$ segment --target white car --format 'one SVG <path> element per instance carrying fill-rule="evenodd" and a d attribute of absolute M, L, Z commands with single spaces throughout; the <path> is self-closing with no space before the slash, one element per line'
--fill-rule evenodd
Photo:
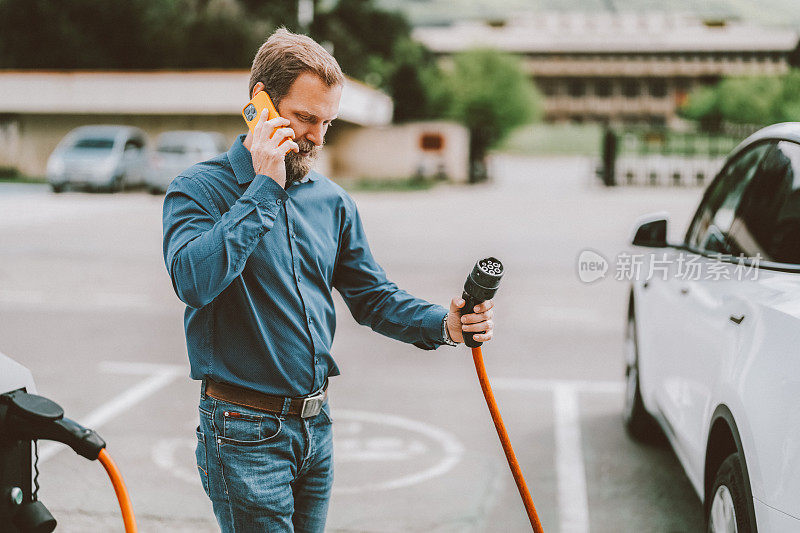
<path fill-rule="evenodd" d="M 58 145 L 48 159 L 46 173 L 47 179 L 55 193 L 61 192 L 68 187 L 95 190 L 120 191 L 130 185 L 140 185 L 144 183 L 147 172 L 147 140 L 145 135 L 140 129 L 128 126 L 104 125 L 79 127 L 69 132 Z"/>
<path fill-rule="evenodd" d="M 626 397 L 624 418 L 629 434 L 641 440 L 652 440 L 663 430 L 705 508 L 709 532 L 798 532 L 800 526 L 800 123 L 785 123 L 764 128 L 738 145 L 706 192 L 682 242 L 667 243 L 667 215 L 659 214 L 643 219 L 634 230 L 633 245 L 644 255 L 641 275 L 633 280 L 630 293 L 626 341 Z"/>
<path fill-rule="evenodd" d="M 155 152 L 152 157 L 148 179 L 148 187 L 151 192 L 156 194 L 165 192 L 170 182 L 184 170 L 199 162 L 207 160 L 228 150 L 229 146 L 222 134 L 216 132 L 196 131 L 181 131 L 177 130 L 164 132 L 157 137 Z"/>

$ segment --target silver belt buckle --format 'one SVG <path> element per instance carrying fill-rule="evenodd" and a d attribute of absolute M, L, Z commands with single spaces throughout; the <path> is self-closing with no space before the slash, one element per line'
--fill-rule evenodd
<path fill-rule="evenodd" d="M 325 396 L 325 392 L 320 392 L 312 396 L 305 398 L 303 402 L 300 414 L 301 418 L 306 418 L 316 416 L 320 411 L 324 402 Z"/>

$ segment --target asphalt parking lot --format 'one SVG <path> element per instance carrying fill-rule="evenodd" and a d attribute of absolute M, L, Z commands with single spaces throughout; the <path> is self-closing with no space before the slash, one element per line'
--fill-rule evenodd
<path fill-rule="evenodd" d="M 637 215 L 665 209 L 673 215 L 675 235 L 683 228 L 700 198 L 700 188 L 601 188 L 589 184 L 589 160 L 497 157 L 493 162 L 494 182 L 473 187 L 443 185 L 427 191 L 354 193 L 374 255 L 394 282 L 411 293 L 443 305 L 460 293 L 466 274 L 478 258 L 494 254 L 507 268 L 496 302 L 496 339 L 485 345 L 484 356 L 500 407 L 546 532 L 702 531 L 702 507 L 670 449 L 632 443 L 622 430 L 622 341 L 627 286 L 609 271 L 605 280 L 586 285 L 577 278 L 577 256 L 589 248 L 611 259 L 623 250 Z M 161 198 L 137 192 L 114 195 L 73 193 L 54 195 L 45 187 L 0 185 L 0 350 L 32 369 L 40 393 L 60 402 L 69 416 L 99 430 L 125 476 L 142 531 L 216 531 L 214 519 L 196 473 L 194 452 L 198 383 L 190 381 L 182 325 L 183 306 L 173 292 L 161 255 Z M 356 324 L 337 293 L 338 326 L 332 351 L 343 373 L 329 386 L 334 423 L 336 476 L 327 529 L 334 532 L 465 531 L 526 531 L 527 521 L 477 383 L 468 348 L 442 347 L 432 353 L 388 339 Z M 60 521 L 60 532 L 123 531 L 113 491 L 101 467 L 60 448 L 41 444 L 40 498 Z"/>

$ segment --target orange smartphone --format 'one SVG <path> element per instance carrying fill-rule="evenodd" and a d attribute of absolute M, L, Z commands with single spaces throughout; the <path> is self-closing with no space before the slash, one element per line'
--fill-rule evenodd
<path fill-rule="evenodd" d="M 259 91 L 253 98 L 242 110 L 242 115 L 250 130 L 252 132 L 262 112 L 265 108 L 268 109 L 268 120 L 270 120 L 280 116 L 272 102 L 268 94 L 264 91 Z"/>
<path fill-rule="evenodd" d="M 272 102 L 268 94 L 264 91 L 259 91 L 242 110 L 242 115 L 249 128 L 252 133 L 264 108 L 268 109 L 268 121 L 280 116 Z M 280 144 L 286 142 L 285 138 Z M 286 153 L 292 150 L 290 147 Z M 274 129 L 270 137 L 274 134 Z"/>

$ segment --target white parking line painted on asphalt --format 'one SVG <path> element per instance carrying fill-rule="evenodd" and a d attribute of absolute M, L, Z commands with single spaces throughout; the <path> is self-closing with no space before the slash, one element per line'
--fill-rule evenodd
<path fill-rule="evenodd" d="M 194 457 L 195 453 L 195 448 L 198 442 L 196 438 L 172 438 L 170 439 L 163 439 L 156 442 L 151 451 L 151 457 L 155 464 L 169 472 L 170 474 L 179 479 L 193 485 L 200 485 L 200 478 L 195 469 L 191 470 L 184 468 L 180 463 L 177 456 L 184 457 Z"/>
<path fill-rule="evenodd" d="M 46 294 L 42 291 L 20 290 L 0 290 L 0 303 L 28 305 L 33 305 L 38 306 L 46 303 L 47 299 Z"/>
<path fill-rule="evenodd" d="M 157 306 L 156 302 L 141 294 L 97 292 L 75 294 L 63 293 L 55 293 L 33 290 L 0 290 L 0 305 L 23 306 L 37 308 L 45 308 L 49 310 L 87 310 L 92 311 L 112 309 L 121 309 L 126 310 L 147 308 Z"/>
<path fill-rule="evenodd" d="M 158 374 L 174 372 L 186 371 L 188 376 L 188 367 L 176 365 L 157 363 L 129 362 L 112 361 L 104 361 L 99 364 L 99 371 L 107 373 L 126 374 L 141 375 Z"/>
<path fill-rule="evenodd" d="M 85 427 L 96 430 L 106 423 L 157 391 L 163 388 L 188 370 L 182 366 L 174 365 L 152 365 L 137 363 L 118 363 L 108 362 L 101 365 L 101 370 L 108 369 L 122 373 L 150 375 L 145 379 L 83 417 L 73 419 Z M 42 463 L 52 458 L 67 447 L 59 443 L 49 442 L 40 446 L 39 451 L 39 462 Z"/>
<path fill-rule="evenodd" d="M 30 192 L 39 196 L 35 201 L 36 209 L 31 209 L 32 200 L 26 200 L 20 203 L 20 194 L 8 195 L 5 186 L 0 186 L 0 190 L 4 193 L 0 198 L 0 228 L 6 229 L 35 227 L 58 223 L 71 222 L 82 219 L 97 220 L 107 215 L 122 212 L 133 206 L 141 206 L 143 202 L 152 201 L 156 199 L 144 199 L 135 195 L 121 195 L 105 196 L 70 194 L 63 196 L 56 196 L 49 194 L 47 188 L 37 187 L 29 188 Z"/>
<path fill-rule="evenodd" d="M 581 442 L 580 418 L 577 389 L 567 384 L 560 384 L 554 390 L 555 447 L 558 484 L 558 499 L 560 532 L 565 533 L 584 533 L 589 532 L 588 503 L 584 463 Z"/>
<path fill-rule="evenodd" d="M 566 380 L 553 379 L 497 378 L 491 380 L 495 390 L 520 390 L 553 393 L 555 436 L 555 458 L 558 486 L 559 525 L 561 533 L 587 533 L 589 529 L 588 501 L 580 422 L 579 394 L 583 392 L 590 393 L 621 394 L 624 390 L 624 383 L 617 381 Z"/>

